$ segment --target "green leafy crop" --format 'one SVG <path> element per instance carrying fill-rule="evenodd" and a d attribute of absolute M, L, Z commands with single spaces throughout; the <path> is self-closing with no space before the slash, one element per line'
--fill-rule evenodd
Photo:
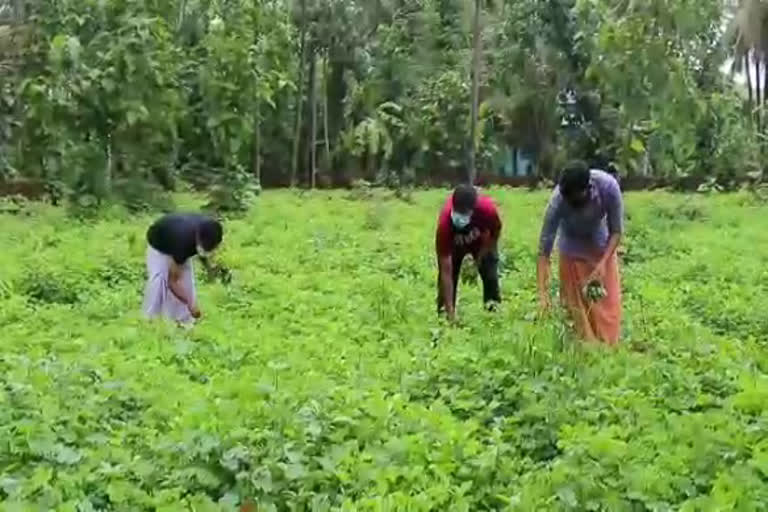
<path fill-rule="evenodd" d="M 266 192 L 243 217 L 227 222 L 218 269 L 207 279 L 202 265 L 196 266 L 203 319 L 190 331 L 140 318 L 144 271 L 144 232 L 154 217 L 106 211 L 97 222 L 80 223 L 59 210 L 30 203 L 0 217 L 0 497 L 1 510 L 123 511 L 144 510 L 375 511 L 580 510 L 623 511 L 763 510 L 768 502 L 768 359 L 765 348 L 768 227 L 763 209 L 740 195 L 674 196 L 659 192 L 627 194 L 627 237 L 622 241 L 623 340 L 616 350 L 572 340 L 566 318 L 543 321 L 536 314 L 535 247 L 547 193 L 492 189 L 502 211 L 502 307 L 493 315 L 482 308 L 481 280 L 467 280 L 459 285 L 459 325 L 449 326 L 436 317 L 435 221 L 448 191 L 414 192 L 408 203 L 372 188 L 372 199 L 356 200 L 341 192 Z M 188 210 L 204 204 L 202 197 L 175 197 Z"/>

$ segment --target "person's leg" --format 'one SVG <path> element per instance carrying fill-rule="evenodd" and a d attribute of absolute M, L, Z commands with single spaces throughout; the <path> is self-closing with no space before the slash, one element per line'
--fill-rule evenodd
<path fill-rule="evenodd" d="M 453 305 L 455 311 L 457 300 L 457 294 L 461 268 L 465 253 L 454 252 L 452 258 L 453 276 L 452 274 L 453 284 Z"/>
<path fill-rule="evenodd" d="M 168 292 L 167 287 L 168 261 L 167 257 L 154 249 L 148 245 L 146 255 L 147 281 L 145 287 L 143 306 L 143 310 L 145 317 L 152 318 L 163 315 L 163 305 L 166 300 L 166 296 Z"/>
<path fill-rule="evenodd" d="M 193 304 L 197 304 L 196 286 L 193 262 L 191 258 L 182 266 L 182 285 L 190 298 Z M 192 324 L 196 321 L 192 316 L 188 306 L 185 305 L 182 314 L 176 319 L 183 324 Z"/>
<path fill-rule="evenodd" d="M 175 321 L 180 324 L 191 324 L 195 321 L 192 316 L 188 305 L 182 302 L 169 290 L 167 294 L 167 299 L 164 305 L 165 309 L 165 316 L 170 319 Z M 180 285 L 186 293 L 188 297 L 195 301 L 196 299 L 194 283 L 194 273 L 191 258 L 179 267 L 181 271 L 180 278 Z"/>
<path fill-rule="evenodd" d="M 452 285 L 453 305 L 455 310 L 456 302 L 456 298 L 460 271 L 463 259 L 464 259 L 464 253 L 454 252 L 452 256 Z M 439 271 L 438 269 L 437 284 L 438 291 L 437 302 L 437 311 L 439 315 L 444 311 L 445 305 L 445 298 L 443 297 L 440 279 Z"/>
<path fill-rule="evenodd" d="M 492 251 L 486 255 L 478 265 L 478 269 L 483 285 L 483 300 L 486 307 L 490 309 L 495 308 L 494 304 L 500 303 L 501 301 L 499 280 L 498 271 L 499 256 L 497 251 Z"/>

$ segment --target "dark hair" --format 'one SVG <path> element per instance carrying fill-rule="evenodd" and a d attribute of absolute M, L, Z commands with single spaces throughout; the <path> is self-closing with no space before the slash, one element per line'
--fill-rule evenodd
<path fill-rule="evenodd" d="M 205 251 L 210 251 L 216 248 L 221 243 L 223 236 L 223 228 L 221 223 L 212 219 L 205 219 L 200 225 L 198 231 L 198 236 L 200 244 Z"/>
<path fill-rule="evenodd" d="M 453 206 L 456 211 L 463 213 L 470 211 L 475 207 L 477 200 L 477 191 L 474 186 L 467 184 L 456 187 L 453 193 Z"/>
<path fill-rule="evenodd" d="M 569 162 L 563 169 L 559 182 L 560 191 L 563 196 L 572 196 L 586 190 L 589 184 L 590 174 L 589 169 L 585 163 L 577 160 Z"/>

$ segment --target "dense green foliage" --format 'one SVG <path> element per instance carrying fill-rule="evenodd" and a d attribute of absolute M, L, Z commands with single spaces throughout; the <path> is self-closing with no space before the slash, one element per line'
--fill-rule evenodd
<path fill-rule="evenodd" d="M 12 47 L 24 56 L 3 74 L 0 90 L 0 177 L 38 178 L 86 205 L 117 196 L 138 209 L 182 180 L 208 189 L 217 207 L 233 210 L 244 207 L 259 185 L 347 183 L 357 177 L 392 185 L 464 178 L 469 149 L 475 144 L 480 175 L 494 174 L 510 147 L 531 156 L 538 174 L 550 177 L 567 157 L 618 162 L 623 175 L 688 176 L 741 180 L 750 172 L 762 170 L 759 142 L 763 59 L 761 19 L 768 19 L 760 1 L 742 1 L 732 24 L 723 23 L 728 11 L 721 0 L 627 2 L 623 0 L 500 0 L 480 2 L 453 0 L 166 0 L 36 1 L 26 6 L 25 38 L 12 40 L 0 34 L 0 64 Z M 476 141 L 470 141 L 472 26 L 474 4 L 480 6 L 479 102 Z M 754 55 L 757 87 L 748 87 L 749 98 L 722 70 L 731 54 L 736 71 Z"/>
<path fill-rule="evenodd" d="M 144 232 L 151 219 L 108 210 L 97 223 L 79 223 L 52 207 L 29 205 L 15 215 L 0 215 L 0 328 L 3 352 L 0 362 L 0 498 L 3 510 L 230 510 L 249 498 L 263 510 L 602 510 L 606 511 L 763 510 L 768 499 L 768 393 L 764 296 L 768 285 L 767 242 L 766 208 L 749 195 L 690 196 L 638 193 L 627 196 L 628 236 L 624 243 L 625 337 L 616 351 L 572 343 L 560 321 L 536 321 L 534 254 L 538 223 L 547 195 L 494 189 L 503 213 L 503 308 L 496 316 L 482 311 L 479 284 L 460 287 L 460 325 L 451 329 L 435 318 L 434 222 L 447 191 L 415 193 L 410 203 L 379 194 L 364 202 L 341 193 L 270 191 L 242 219 L 228 222 L 221 260 L 234 271 L 229 286 L 206 281 L 199 272 L 203 319 L 192 332 L 141 320 L 139 312 L 144 275 Z M 201 202 L 188 197 L 179 202 L 190 209 Z"/>

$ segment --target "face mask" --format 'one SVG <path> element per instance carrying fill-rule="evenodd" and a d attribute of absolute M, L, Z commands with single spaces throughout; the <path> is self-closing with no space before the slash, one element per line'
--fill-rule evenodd
<path fill-rule="evenodd" d="M 471 213 L 461 214 L 455 211 L 451 211 L 451 219 L 454 226 L 458 229 L 462 229 L 466 227 L 470 223 L 471 219 Z"/>

